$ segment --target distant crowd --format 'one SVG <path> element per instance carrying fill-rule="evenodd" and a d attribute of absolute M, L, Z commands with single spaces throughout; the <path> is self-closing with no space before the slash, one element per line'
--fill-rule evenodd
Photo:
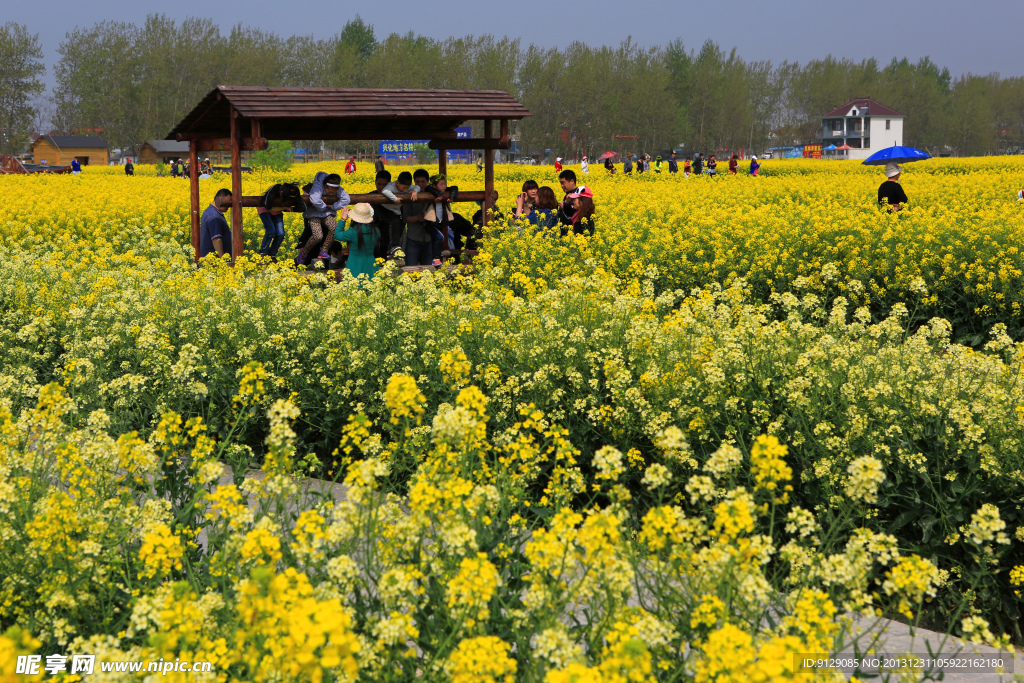
<path fill-rule="evenodd" d="M 666 162 L 660 155 L 655 157 L 653 165 L 650 155 L 626 155 L 622 163 L 622 172 L 627 175 L 632 175 L 635 167 L 637 175 L 652 172 L 659 174 L 666 170 L 669 174 L 678 174 L 680 170 L 676 152 L 672 152 Z M 689 156 L 683 161 L 682 172 L 687 179 L 693 174 L 715 176 L 718 172 L 718 156 L 714 154 L 706 156 L 698 152 L 695 156 Z M 610 174 L 615 175 L 618 171 L 614 159 L 618 154 L 609 152 L 601 157 L 604 169 Z M 736 153 L 728 159 L 728 172 L 733 175 L 738 175 L 740 159 Z M 746 172 L 752 176 L 758 176 L 761 165 L 756 156 L 753 156 Z M 584 175 L 589 174 L 589 159 L 585 154 L 581 161 L 581 170 Z M 555 163 L 556 172 L 563 170 L 562 157 L 557 157 Z"/>

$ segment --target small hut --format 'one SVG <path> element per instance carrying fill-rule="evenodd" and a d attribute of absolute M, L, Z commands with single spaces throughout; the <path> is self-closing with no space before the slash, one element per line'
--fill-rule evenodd
<path fill-rule="evenodd" d="M 162 163 L 169 164 L 180 159 L 187 159 L 189 155 L 189 143 L 166 140 L 148 140 L 139 146 L 137 164 L 153 164 Z"/>
<path fill-rule="evenodd" d="M 73 159 L 77 159 L 82 166 L 93 165 L 107 165 L 109 160 L 108 148 L 107 143 L 98 137 L 90 136 L 69 136 L 41 135 L 31 146 L 34 164 L 44 164 L 52 166 L 63 166 L 70 165 Z"/>

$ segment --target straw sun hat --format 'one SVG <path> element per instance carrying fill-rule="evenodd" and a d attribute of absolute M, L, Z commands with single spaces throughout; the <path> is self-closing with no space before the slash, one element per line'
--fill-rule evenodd
<path fill-rule="evenodd" d="M 348 217 L 353 221 L 364 224 L 372 222 L 373 218 L 373 210 L 369 203 L 358 203 L 349 209 Z"/>

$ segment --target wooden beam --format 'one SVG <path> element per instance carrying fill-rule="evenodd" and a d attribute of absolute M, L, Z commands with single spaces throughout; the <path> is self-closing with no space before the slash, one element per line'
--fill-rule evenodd
<path fill-rule="evenodd" d="M 231 158 L 232 196 L 232 214 L 231 218 L 232 236 L 232 262 L 243 253 L 243 240 L 241 202 L 242 191 L 241 176 L 241 133 L 239 123 L 240 117 L 232 104 L 230 108 Z"/>
<path fill-rule="evenodd" d="M 458 149 L 479 149 L 484 150 L 507 149 L 511 148 L 509 138 L 505 138 L 492 138 L 488 139 L 472 138 L 465 138 L 457 140 L 431 140 L 428 144 L 429 148 L 435 150 Z"/>
<path fill-rule="evenodd" d="M 447 175 L 447 165 L 448 157 L 447 150 L 440 150 L 438 154 L 438 165 L 440 174 Z"/>
<path fill-rule="evenodd" d="M 198 261 L 200 250 L 200 226 L 198 168 L 198 155 L 196 142 L 192 141 L 189 146 L 189 164 L 191 227 L 191 240 L 194 252 L 194 258 Z"/>
<path fill-rule="evenodd" d="M 489 222 L 489 213 L 495 205 L 493 197 L 494 187 L 494 153 L 492 149 L 488 149 L 484 152 L 485 198 L 482 207 L 482 223 L 485 227 Z M 483 121 L 484 129 L 484 139 L 489 140 L 493 139 L 493 122 L 490 118 Z"/>
<path fill-rule="evenodd" d="M 198 146 L 198 152 L 226 152 L 231 150 L 231 138 L 199 138 L 188 136 L 178 136 L 185 137 L 185 141 L 195 142 Z M 244 151 L 256 151 L 268 149 L 268 140 L 264 138 L 241 138 L 241 149 Z"/>
<path fill-rule="evenodd" d="M 350 194 L 351 204 L 366 203 L 377 205 L 391 203 L 389 199 L 378 193 L 371 193 L 367 194 Z M 485 191 L 460 191 L 455 204 L 467 202 L 482 202 L 485 198 Z M 254 208 L 260 205 L 261 196 L 242 196 L 240 202 L 241 208 Z M 415 203 L 428 203 L 434 201 L 434 197 L 428 193 L 420 193 Z M 401 198 L 403 202 L 412 202 L 411 193 L 397 193 L 397 197 Z M 499 196 L 496 191 L 492 191 L 492 200 L 496 201 Z M 278 206 L 280 210 L 290 212 L 290 208 L 286 206 Z"/>

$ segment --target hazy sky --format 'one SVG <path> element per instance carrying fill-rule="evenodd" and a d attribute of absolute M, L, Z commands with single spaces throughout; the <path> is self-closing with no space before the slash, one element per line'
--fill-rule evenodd
<path fill-rule="evenodd" d="M 308 34 L 328 38 L 357 13 L 374 27 L 378 40 L 390 33 L 414 31 L 437 38 L 471 34 L 507 35 L 544 46 L 564 46 L 576 40 L 592 44 L 616 45 L 629 36 L 642 45 L 659 45 L 680 37 L 688 48 L 698 48 L 708 37 L 727 49 L 736 46 L 743 59 L 802 62 L 829 54 L 858 60 L 873 56 L 884 64 L 894 56 L 915 60 L 926 55 L 956 75 L 968 72 L 1024 77 L 1021 35 L 1024 30 L 1024 0 L 893 0 L 889 2 L 713 0 L 570 1 L 532 0 L 493 2 L 486 0 L 459 0 L 410 3 L 397 0 L 379 2 L 247 0 L 243 2 L 199 0 L 0 0 L 0 20 L 26 24 L 31 32 L 39 34 L 50 69 L 57 59 L 56 49 L 67 31 L 108 19 L 142 24 L 147 14 L 162 12 L 178 20 L 191 16 L 209 17 L 219 24 L 223 34 L 239 22 L 283 35 Z"/>

